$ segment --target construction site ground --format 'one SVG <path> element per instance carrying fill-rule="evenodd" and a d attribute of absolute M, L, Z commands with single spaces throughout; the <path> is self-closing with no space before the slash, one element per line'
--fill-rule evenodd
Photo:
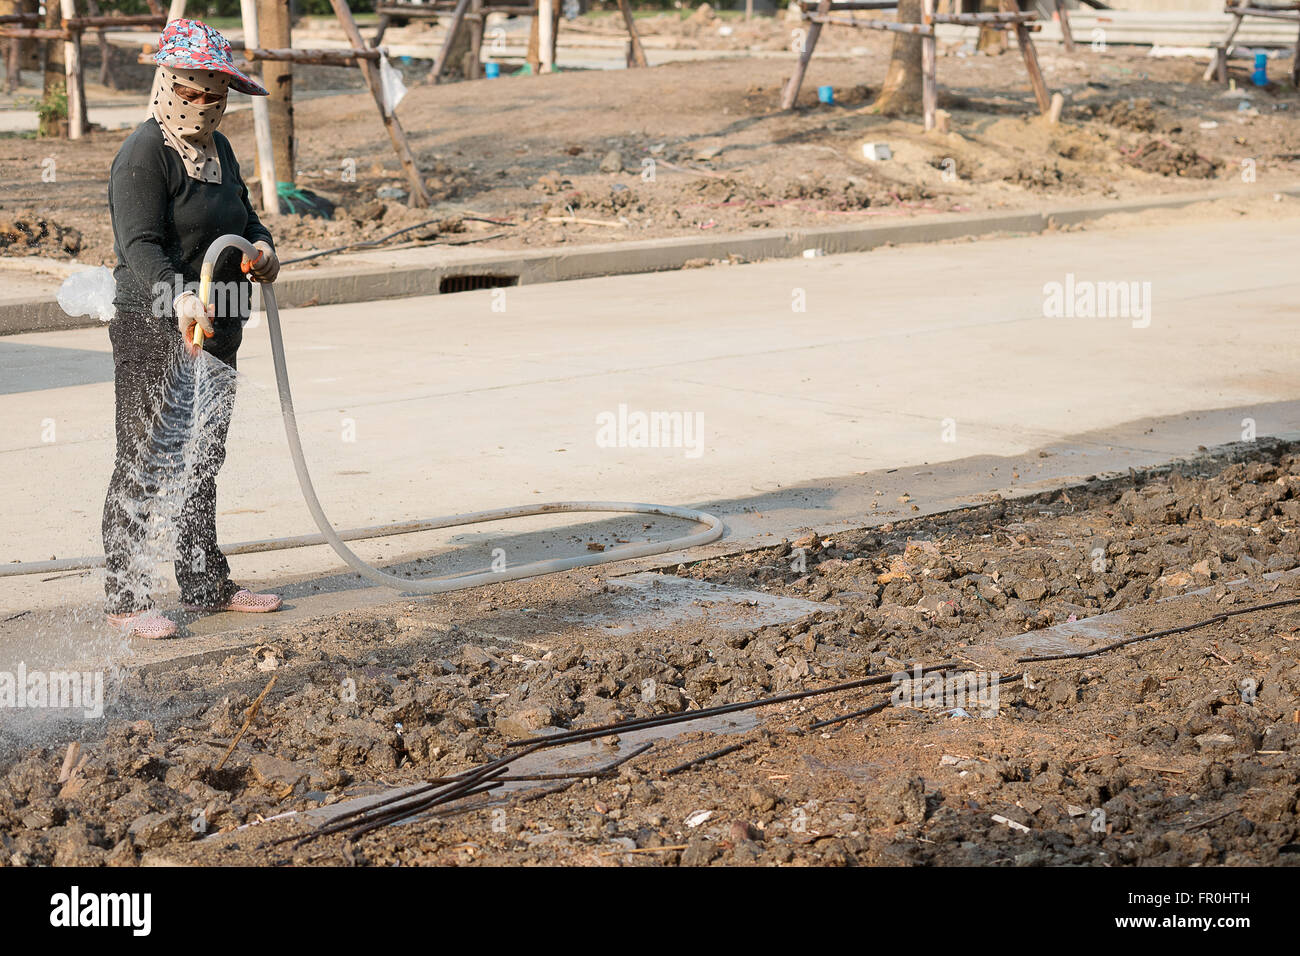
<path fill-rule="evenodd" d="M 796 864 L 1184 865 L 1296 863 L 1300 782 L 1300 606 L 1219 617 L 1252 605 L 1297 599 L 1300 458 L 1284 443 L 1264 442 L 1160 470 L 947 514 L 798 539 L 649 576 L 578 572 L 430 600 L 406 600 L 290 627 L 263 627 L 259 648 L 220 660 L 127 674 L 121 687 L 127 718 L 83 744 L 86 759 L 68 783 L 58 783 L 62 743 L 28 750 L 0 778 L 0 839 L 11 864 L 558 864 L 615 865 Z M 613 772 L 516 783 L 354 839 L 336 833 L 300 844 L 279 838 L 305 836 L 368 797 L 383 796 L 499 758 L 512 742 L 558 729 L 731 703 L 949 660 L 1005 678 L 992 710 L 896 701 L 872 714 L 823 727 L 813 723 L 891 700 L 894 684 L 845 692 L 537 753 L 515 773 L 552 774 L 596 768 L 653 743 Z M 1017 659 L 1207 620 L 1210 625 L 1084 658 L 1026 664 Z M 225 766 L 214 770 L 271 674 L 278 682 Z M 731 752 L 670 774 L 679 765 L 729 747 Z"/>
<path fill-rule="evenodd" d="M 561 498 L 627 498 L 706 508 L 725 518 L 727 537 L 696 551 L 425 598 L 368 587 L 320 547 L 237 558 L 238 580 L 286 595 L 279 616 L 182 615 L 179 640 L 127 642 L 104 627 L 99 570 L 6 578 L 0 586 L 0 667 L 87 667 L 108 682 L 103 719 L 13 710 L 0 725 L 0 866 L 283 865 L 1293 865 L 1300 861 L 1300 412 L 1294 271 L 1297 91 L 1254 87 L 1234 60 L 1234 90 L 1200 81 L 1200 59 L 1039 44 L 1048 86 L 1068 93 L 1062 125 L 1038 119 L 1018 55 L 970 56 L 963 41 L 941 44 L 940 100 L 953 132 L 923 135 L 916 118 L 872 115 L 889 48 L 885 35 L 829 30 L 794 113 L 777 111 L 791 24 L 699 18 L 647 26 L 647 47 L 719 54 L 638 71 L 570 70 L 548 77 L 418 86 L 428 60 L 398 63 L 413 87 L 399 111 L 436 204 L 420 210 L 392 197 L 405 183 L 355 72 L 303 69 L 296 78 L 300 184 L 339 203 L 334 221 L 281 217 L 274 226 L 285 258 L 434 221 L 395 244 L 454 242 L 513 249 L 1011 209 L 1235 189 L 1239 197 L 1020 236 L 757 263 L 701 262 L 689 270 L 285 311 L 289 359 L 308 456 L 338 527 Z M 32 561 L 97 553 L 100 504 L 112 459 L 112 360 L 102 327 L 1 338 L 0 561 Z M 37 296 L 68 267 L 111 261 L 106 171 L 127 130 L 112 128 L 75 143 L 0 134 L 0 274 Z M 223 542 L 312 531 L 285 454 L 264 329 L 254 323 L 240 355 L 240 396 L 218 511 Z M 562 518 L 358 544 L 366 559 L 412 577 L 480 570 L 501 549 L 511 562 L 614 549 L 632 539 L 681 534 L 680 522 Z M 627 719 L 673 715 L 873 678 L 870 685 L 529 752 L 500 787 L 361 833 L 321 833 L 361 810 L 516 752 L 521 741 Z M 696 410 L 707 424 L 698 449 L 607 447 L 592 439 L 594 417 L 619 407 Z M 1044 305 L 1049 285 L 1068 280 L 1147 283 L 1145 314 L 1061 317 Z M 937 663 L 993 681 L 995 699 L 931 699 L 893 676 Z M 150 73 L 121 59 L 134 91 L 92 90 L 92 102 L 133 110 Z M 235 108 L 224 125 L 241 156 L 253 156 L 250 112 Z M 618 30 L 608 21 L 574 27 L 618 52 Z M 893 158 L 869 163 L 861 145 L 883 141 Z M 409 27 L 391 40 L 434 50 Z M 836 106 L 815 103 L 819 84 L 835 86 Z"/>
<path fill-rule="evenodd" d="M 1244 182 L 1265 189 L 1295 184 L 1300 152 L 1293 112 L 1300 100 L 1287 83 L 1251 87 L 1245 61 L 1231 61 L 1235 90 L 1199 79 L 1205 63 L 1195 57 L 1152 57 L 1148 47 L 1080 45 L 1072 55 L 1044 39 L 1038 51 L 1049 88 L 1066 94 L 1064 121 L 1055 127 L 1039 118 L 1019 54 L 974 55 L 968 38 L 940 42 L 940 107 L 952 113 L 951 132 L 924 134 L 915 116 L 889 118 L 869 111 L 884 78 L 890 40 L 887 34 L 830 27 L 823 35 L 795 112 L 779 111 L 780 89 L 792 66 L 789 22 L 707 21 L 687 37 L 691 21 L 665 17 L 643 22 L 649 47 L 689 46 L 716 58 L 667 63 L 649 70 L 568 70 L 557 75 L 426 85 L 427 59 L 398 61 L 412 88 L 398 111 L 434 203 L 430 209 L 413 209 L 399 194 L 408 188 L 357 70 L 302 66 L 295 75 L 298 185 L 322 194 L 340 207 L 332 221 L 287 215 L 274 225 L 283 258 L 387 235 L 408 226 L 431 223 L 398 237 L 394 244 L 449 243 L 519 249 L 602 241 L 874 221 L 947 212 L 1037 208 L 1049 203 L 1188 193 Z M 122 90 L 91 87 L 89 102 L 112 105 L 107 127 L 74 144 L 16 131 L 0 138 L 0 257 L 29 256 L 91 264 L 112 262 L 111 231 L 104 202 L 111 159 L 142 111 L 151 68 L 131 62 L 139 46 L 114 49 Z M 247 103 L 235 103 L 223 126 L 252 175 L 253 135 Z M 8 99 L 4 116 L 31 109 L 35 85 Z M 612 22 L 567 27 L 574 37 L 612 34 Z M 869 162 L 862 152 L 865 143 L 888 143 L 893 158 Z M 817 86 L 835 88 L 835 106 L 817 104 Z M 1289 60 L 1271 61 L 1273 80 L 1284 80 Z M 323 40 L 303 29 L 299 42 L 334 42 L 322 27 Z M 398 43 L 416 28 L 403 28 L 390 38 Z M 432 57 L 435 42 L 413 48 Z"/>
<path fill-rule="evenodd" d="M 1082 660 L 1026 665 L 1018 657 L 1080 648 L 1295 596 L 1298 458 L 1288 443 L 1300 430 L 1289 328 L 1295 282 L 1283 265 L 1294 221 L 1185 222 L 1102 230 L 522 287 L 494 314 L 490 291 L 367 305 L 294 310 L 286 319 L 309 456 L 332 517 L 343 526 L 578 494 L 690 503 L 724 515 L 729 536 L 695 553 L 422 599 L 366 587 L 321 548 L 236 559 L 237 579 L 287 594 L 281 617 L 187 616 L 180 640 L 125 644 L 102 627 L 98 571 L 6 579 L 0 616 L 0 663 L 98 668 L 109 682 L 104 720 L 15 711 L 4 722 L 0 836 L 8 863 L 557 863 L 612 864 L 961 862 L 999 864 L 1293 863 L 1297 834 L 1295 605 L 1251 613 Z M 102 329 L 9 336 L 4 360 L 17 371 L 2 407 L 17 430 L 6 448 L 6 560 L 92 554 L 111 448 Z M 655 744 L 597 782 L 529 781 L 351 841 L 338 834 L 294 848 L 292 841 L 358 805 L 487 762 L 522 737 L 653 713 L 674 713 L 873 676 L 884 685 L 531 754 L 517 776 L 595 768 Z M 310 531 L 288 471 L 260 328 L 253 329 L 218 519 L 224 541 Z M 548 528 L 488 528 L 359 546 L 368 559 L 417 577 L 483 568 L 499 547 L 514 561 L 611 548 L 636 537 L 681 533 L 677 525 L 562 520 Z M 996 710 L 904 704 L 820 729 L 811 724 L 890 700 L 894 672 L 943 660 L 1004 677 Z M 679 449 L 602 449 L 590 441 L 594 410 L 628 399 L 637 407 L 701 408 L 707 424 L 698 460 Z M 1151 323 L 1044 316 L 1043 284 L 1068 272 L 1151 277 Z M 270 677 L 277 683 L 222 771 L 214 771 Z M 909 309 L 913 288 L 942 273 L 949 291 Z M 71 740 L 87 761 L 69 782 L 57 779 Z M 676 765 L 743 742 L 743 748 L 669 776 Z M 790 288 L 815 290 L 808 313 L 790 311 Z M 1213 269 L 1220 242 L 1239 252 L 1239 268 Z M 609 367 L 620 343 L 637 343 L 632 366 Z M 879 305 L 864 314 L 854 290 L 866 281 Z M 56 442 L 37 441 L 47 417 L 56 421 Z M 1024 263 L 1011 281 L 988 264 Z M 347 417 L 361 440 L 338 440 Z"/>

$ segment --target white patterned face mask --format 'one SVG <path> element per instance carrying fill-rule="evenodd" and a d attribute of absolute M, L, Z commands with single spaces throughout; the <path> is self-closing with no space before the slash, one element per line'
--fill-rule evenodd
<path fill-rule="evenodd" d="M 150 113 L 160 126 L 166 143 L 179 154 L 189 177 L 204 182 L 220 184 L 222 178 L 220 163 L 212 136 L 222 119 L 228 100 L 229 77 L 220 71 L 174 70 L 164 66 L 158 66 L 151 97 Z M 200 91 L 217 98 L 214 103 L 189 102 L 175 91 L 178 86 Z"/>

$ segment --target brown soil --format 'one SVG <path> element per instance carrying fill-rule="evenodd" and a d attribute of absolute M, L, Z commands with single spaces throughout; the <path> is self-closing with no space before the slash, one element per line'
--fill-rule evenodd
<path fill-rule="evenodd" d="M 114 722 L 103 740 L 86 742 L 86 764 L 66 787 L 57 782 L 64 744 L 27 751 L 0 778 L 0 863 L 134 865 L 142 859 L 187 863 L 700 865 L 705 864 L 1288 864 L 1300 860 L 1300 607 L 1246 614 L 1085 659 L 1022 665 L 997 640 L 1056 623 L 1131 607 L 1137 633 L 1183 624 L 1246 605 L 1300 596 L 1297 579 L 1265 576 L 1300 567 L 1300 457 L 1293 448 L 1263 443 L 1169 470 L 824 537 L 812 531 L 801 541 L 677 568 L 677 574 L 744 589 L 824 602 L 825 609 L 789 623 L 734 630 L 688 623 L 620 633 L 601 625 L 611 586 L 603 573 L 580 572 L 348 614 L 302 626 L 263 628 L 264 646 L 220 661 L 128 677 L 115 710 L 154 719 Z M 957 660 L 1022 679 L 1001 685 L 996 716 L 963 716 L 932 706 L 898 706 L 820 729 L 811 723 L 890 699 L 888 686 L 766 707 L 713 729 L 665 740 L 608 776 L 562 781 L 504 799 L 486 793 L 446 814 L 380 830 L 351 843 L 336 835 L 296 848 L 269 840 L 307 831 L 297 822 L 266 819 L 465 770 L 506 753 L 506 743 L 532 733 L 724 704 L 942 661 Z M 279 681 L 223 772 L 212 771 L 273 667 Z M 735 742 L 742 749 L 669 777 L 665 770 Z M 1153 601 L 1202 589 L 1206 592 L 1161 605 Z M 583 765 L 609 760 L 606 748 Z"/>
<path fill-rule="evenodd" d="M 859 56 L 815 56 L 796 112 L 776 109 L 790 60 L 758 58 L 680 63 L 644 71 L 590 72 L 413 87 L 399 112 L 436 205 L 432 210 L 413 209 L 376 191 L 405 185 L 367 94 L 299 98 L 299 185 L 322 193 L 342 206 L 333 222 L 288 216 L 276 226 L 283 257 L 379 236 L 431 219 L 439 224 L 396 240 L 469 242 L 512 248 L 776 227 L 788 228 L 957 211 L 1037 207 L 1044 203 L 1204 190 L 1214 183 L 1239 184 L 1249 159 L 1261 193 L 1292 181 L 1300 158 L 1300 136 L 1292 119 L 1298 93 L 1278 85 L 1258 91 L 1238 72 L 1239 95 L 1199 80 L 1203 64 L 1190 59 L 1151 59 L 1141 47 L 1069 55 L 1044 44 L 1040 54 L 1050 87 L 1069 92 L 1064 124 L 1053 128 L 1039 121 L 1018 55 L 941 57 L 941 106 L 952 113 L 952 133 L 923 135 L 915 118 L 886 119 L 868 111 L 884 75 L 889 36 L 830 29 L 821 45 L 826 54 L 861 48 Z M 0 138 L 0 255 L 47 255 L 97 263 L 111 259 L 111 235 L 104 201 L 108 166 L 126 132 L 100 132 L 80 144 L 15 137 Z M 717 36 L 717 23 L 688 36 L 690 22 L 663 17 L 662 31 L 679 31 L 684 44 L 763 49 L 785 48 L 790 27 L 780 22 L 734 23 L 732 37 Z M 300 71 L 298 90 L 356 86 L 356 71 L 318 68 Z M 224 127 L 250 165 L 253 148 L 249 113 L 231 114 Z M 870 163 L 861 157 L 864 142 L 887 142 L 894 159 Z M 838 106 L 816 105 L 816 86 L 833 84 Z M 42 160 L 57 160 L 57 183 L 41 182 Z M 551 222 L 560 217 L 600 220 L 604 226 Z M 415 83 L 428 64 L 407 64 L 408 81 Z M 598 23 L 573 29 L 613 31 L 613 24 Z M 506 221 L 504 225 L 459 218 L 466 215 Z M 345 168 L 356 172 L 355 182 L 342 181 Z"/>

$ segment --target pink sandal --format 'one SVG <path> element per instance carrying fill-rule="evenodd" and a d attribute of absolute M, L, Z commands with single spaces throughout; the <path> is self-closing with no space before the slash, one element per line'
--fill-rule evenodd
<path fill-rule="evenodd" d="M 107 615 L 107 621 L 110 627 L 124 633 L 129 637 L 139 637 L 143 639 L 154 640 L 168 639 L 176 636 L 178 629 L 175 623 L 155 610 Z"/>
<path fill-rule="evenodd" d="M 186 604 L 182 606 L 191 611 L 214 613 L 218 612 L 267 613 L 279 610 L 283 602 L 278 595 L 253 593 L 245 587 L 237 591 L 223 604 L 216 606 L 206 606 Z"/>

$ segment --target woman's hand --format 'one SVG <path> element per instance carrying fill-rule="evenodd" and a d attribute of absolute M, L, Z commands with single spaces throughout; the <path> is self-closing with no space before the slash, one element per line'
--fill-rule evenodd
<path fill-rule="evenodd" d="M 173 305 L 177 320 L 177 324 L 186 352 L 194 357 L 201 349 L 193 343 L 195 325 L 202 327 L 204 338 L 211 338 L 215 332 L 212 319 L 215 314 L 215 308 L 212 304 L 205 307 L 197 295 L 190 290 L 175 298 Z"/>
<path fill-rule="evenodd" d="M 278 258 L 272 246 L 263 239 L 254 243 L 254 248 L 258 250 L 258 255 L 251 259 L 244 255 L 240 268 L 257 282 L 274 282 L 278 276 L 280 266 Z"/>

